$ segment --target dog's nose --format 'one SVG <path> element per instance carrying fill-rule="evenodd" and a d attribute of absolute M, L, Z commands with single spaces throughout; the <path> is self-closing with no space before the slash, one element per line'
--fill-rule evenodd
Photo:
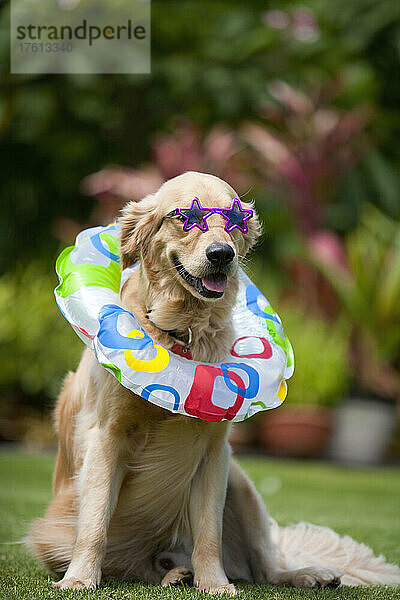
<path fill-rule="evenodd" d="M 227 264 L 232 261 L 235 255 L 235 251 L 229 244 L 225 243 L 211 243 L 206 249 L 206 255 L 209 261 L 214 265 L 220 265 Z"/>

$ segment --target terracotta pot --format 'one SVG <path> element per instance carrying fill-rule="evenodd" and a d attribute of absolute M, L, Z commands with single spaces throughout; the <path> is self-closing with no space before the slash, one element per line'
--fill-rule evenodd
<path fill-rule="evenodd" d="M 260 442 L 267 451 L 280 456 L 297 457 L 317 457 L 323 454 L 327 446 L 332 429 L 333 418 L 331 409 L 312 405 L 293 405 L 285 404 L 277 409 L 269 411 L 262 420 L 259 427 L 259 434 Z"/>

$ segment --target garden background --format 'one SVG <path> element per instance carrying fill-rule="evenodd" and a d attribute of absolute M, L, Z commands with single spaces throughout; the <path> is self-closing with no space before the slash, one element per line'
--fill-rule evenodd
<path fill-rule="evenodd" d="M 392 561 L 399 561 L 400 525 L 398 517 L 400 440 L 399 421 L 400 379 L 400 76 L 400 3 L 392 0 L 309 0 L 305 1 L 231 0 L 152 0 L 152 75 L 9 75 L 9 2 L 0 4 L 0 441 L 0 595 L 5 600 L 72 597 L 74 593 L 54 589 L 51 576 L 20 544 L 32 519 L 42 515 L 50 498 L 55 443 L 50 414 L 64 374 L 77 366 L 83 345 L 57 310 L 52 292 L 57 283 L 54 265 L 56 257 L 83 227 L 111 222 L 127 198 L 139 199 L 169 178 L 190 169 L 213 173 L 227 179 L 245 199 L 254 199 L 266 233 L 245 268 L 279 313 L 295 350 L 296 368 L 285 403 L 279 409 L 263 413 L 236 427 L 233 444 L 254 454 L 238 458 L 281 525 L 303 520 L 325 525 L 365 543 Z M 398 599 L 399 590 L 383 587 L 331 590 L 312 590 L 240 585 L 242 597 L 286 600 L 296 598 Z M 81 592 L 83 598 L 198 598 L 197 590 L 171 590 L 107 580 L 98 591 Z"/>
<path fill-rule="evenodd" d="M 253 199 L 264 222 L 265 234 L 246 269 L 280 314 L 295 350 L 297 366 L 285 405 L 276 412 L 290 421 L 274 425 L 278 440 L 268 431 L 266 414 L 239 430 L 235 444 L 265 448 L 272 454 L 328 456 L 338 421 L 361 420 L 364 437 L 375 438 L 366 428 L 363 399 L 389 418 L 379 456 L 365 461 L 399 460 L 400 442 L 394 426 L 400 393 L 400 202 L 399 198 L 400 130 L 399 102 L 400 4 L 389 0 L 311 0 L 307 2 L 173 1 L 152 0 L 152 75 L 10 75 L 8 61 L 8 3 L 1 7 L 0 153 L 2 217 L 0 223 L 0 441 L 19 441 L 39 449 L 54 442 L 49 414 L 65 371 L 76 366 L 83 346 L 59 313 L 51 296 L 57 280 L 54 270 L 55 257 L 87 225 L 105 224 L 115 217 L 126 198 L 139 198 L 158 187 L 164 180 L 190 169 L 213 173 L 227 179 L 240 194 Z M 281 449 L 279 440 L 291 438 L 296 419 L 306 438 Z M 348 414 L 350 399 L 356 399 L 356 417 Z"/>

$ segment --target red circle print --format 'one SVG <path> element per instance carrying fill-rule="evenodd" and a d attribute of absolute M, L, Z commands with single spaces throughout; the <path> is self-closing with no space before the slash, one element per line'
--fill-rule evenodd
<path fill-rule="evenodd" d="M 272 350 L 271 346 L 268 341 L 264 338 L 255 336 L 245 336 L 237 339 L 234 343 L 231 350 L 231 354 L 236 357 L 243 358 L 262 358 L 267 359 L 271 358 L 272 354 Z M 247 339 L 251 339 L 249 338 L 254 338 L 260 340 L 263 345 L 263 350 L 261 353 L 245 354 L 238 354 L 235 350 L 236 344 L 242 340 Z"/>

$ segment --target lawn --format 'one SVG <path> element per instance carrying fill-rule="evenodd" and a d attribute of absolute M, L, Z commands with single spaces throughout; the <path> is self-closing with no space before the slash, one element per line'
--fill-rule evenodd
<path fill-rule="evenodd" d="M 376 553 L 383 553 L 391 561 L 399 560 L 400 536 L 399 502 L 400 494 L 400 471 L 392 468 L 374 469 L 347 469 L 321 463 L 299 462 L 244 457 L 239 461 L 255 481 L 269 507 L 271 514 L 282 524 L 305 520 L 332 527 L 341 533 L 346 533 L 373 547 Z M 71 599 L 126 599 L 130 598 L 199 600 L 211 596 L 188 588 L 162 588 L 109 580 L 103 581 L 98 591 L 62 591 L 54 589 L 50 583 L 52 578 L 40 564 L 29 556 L 22 545 L 1 544 L 0 549 L 0 600 Z M 35 455 L 19 452 L 1 452 L 0 457 L 0 542 L 18 541 L 25 533 L 31 518 L 42 515 L 51 493 L 51 478 L 54 456 Z M 259 600 L 317 599 L 391 600 L 400 597 L 400 590 L 381 587 L 357 588 L 344 587 L 334 590 L 296 590 L 271 586 L 240 585 L 240 598 Z"/>

